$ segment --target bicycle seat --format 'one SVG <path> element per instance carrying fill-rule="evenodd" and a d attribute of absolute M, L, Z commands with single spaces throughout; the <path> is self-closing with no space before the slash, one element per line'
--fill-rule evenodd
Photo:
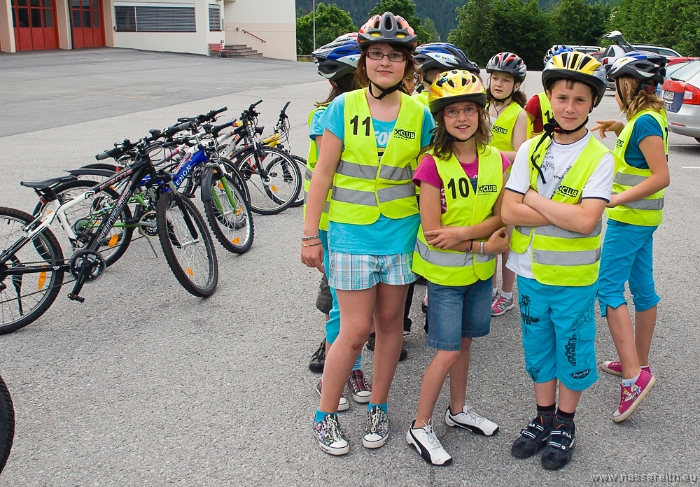
<path fill-rule="evenodd" d="M 48 188 L 52 186 L 77 179 L 75 176 L 71 175 L 69 176 L 64 176 L 45 180 L 37 181 L 24 181 L 20 182 L 20 185 L 25 187 L 42 190 Z"/>

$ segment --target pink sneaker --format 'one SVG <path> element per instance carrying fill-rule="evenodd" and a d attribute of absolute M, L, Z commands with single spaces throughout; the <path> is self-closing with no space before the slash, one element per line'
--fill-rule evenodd
<path fill-rule="evenodd" d="M 601 365 L 601 369 L 606 372 L 610 374 L 618 376 L 622 376 L 622 369 L 620 361 L 604 361 Z M 650 367 L 645 367 L 641 369 L 646 371 L 651 373 Z"/>
<path fill-rule="evenodd" d="M 651 373 L 643 368 L 639 377 L 633 385 L 629 386 L 621 386 L 621 393 L 620 402 L 618 408 L 613 414 L 613 422 L 619 422 L 623 421 L 629 417 L 656 382 L 656 378 Z"/>

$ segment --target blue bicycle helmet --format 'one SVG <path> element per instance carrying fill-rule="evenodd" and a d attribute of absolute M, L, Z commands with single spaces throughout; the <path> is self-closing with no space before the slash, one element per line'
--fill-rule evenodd
<path fill-rule="evenodd" d="M 423 72 L 432 69 L 438 69 L 442 72 L 453 70 L 466 70 L 478 76 L 480 72 L 478 65 L 467 58 L 464 52 L 455 46 L 448 43 L 437 42 L 420 45 L 417 49 L 414 58 L 418 65 L 418 69 Z"/>
<path fill-rule="evenodd" d="M 565 45 L 553 45 L 546 53 L 544 57 L 544 64 L 548 63 L 551 58 L 555 56 L 564 52 L 572 52 L 575 50 L 570 47 Z"/>
<path fill-rule="evenodd" d="M 319 74 L 332 81 L 335 81 L 347 75 L 353 74 L 356 70 L 361 53 L 357 41 L 357 37 L 350 34 L 344 34 L 332 42 L 321 47 L 312 53 L 314 61 L 317 65 Z"/>

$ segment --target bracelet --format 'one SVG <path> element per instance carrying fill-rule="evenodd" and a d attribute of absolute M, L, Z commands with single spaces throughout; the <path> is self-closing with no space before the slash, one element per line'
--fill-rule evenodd
<path fill-rule="evenodd" d="M 484 243 L 482 240 L 480 243 L 480 254 L 484 254 Z"/>
<path fill-rule="evenodd" d="M 321 238 L 318 236 L 320 235 L 316 235 L 314 236 L 302 236 L 301 240 L 303 241 L 307 241 Z"/>
<path fill-rule="evenodd" d="M 320 241 L 319 243 L 309 244 L 302 243 L 302 247 L 309 247 L 321 245 Z"/>
<path fill-rule="evenodd" d="M 469 247 L 467 253 L 471 253 L 472 252 L 473 240 L 470 240 L 469 243 Z"/>

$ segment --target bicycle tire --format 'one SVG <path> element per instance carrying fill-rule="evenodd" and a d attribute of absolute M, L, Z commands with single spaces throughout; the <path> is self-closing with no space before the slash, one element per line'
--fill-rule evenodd
<path fill-rule="evenodd" d="M 0 474 L 3 470 L 9 457 L 13 443 L 15 428 L 15 417 L 13 403 L 8 389 L 1 376 L 0 378 Z"/>
<path fill-rule="evenodd" d="M 307 164 L 307 160 L 304 158 L 296 155 L 290 154 L 290 156 L 299 168 L 302 179 L 306 172 Z M 302 188 L 299 193 L 295 201 L 289 205 L 291 207 L 301 207 L 304 203 L 304 192 Z"/>
<path fill-rule="evenodd" d="M 114 204 L 120 196 L 118 192 L 111 188 L 105 188 L 102 192 L 80 204 L 69 209 L 71 213 L 66 215 L 69 221 L 73 221 L 74 230 L 79 237 L 80 241 L 86 244 L 91 234 L 86 229 L 88 224 L 96 229 L 100 222 L 95 219 L 94 210 L 105 210 L 105 204 Z M 115 222 L 125 226 L 121 227 L 113 227 L 106 242 L 98 250 L 105 260 L 105 265 L 109 267 L 121 258 L 129 247 L 133 235 L 134 227 L 128 225 L 132 218 L 132 213 L 128 206 L 125 206 L 119 219 Z M 92 180 L 79 179 L 58 185 L 54 190 L 62 204 L 70 200 L 68 191 L 78 189 L 75 196 L 82 194 L 99 183 Z M 33 211 L 36 217 L 43 209 L 45 205 L 39 202 Z M 79 220 L 75 217 L 80 214 L 81 209 L 85 211 L 86 206 L 90 210 L 87 221 L 84 216 L 78 216 Z M 109 195 L 110 201 L 106 201 L 104 194 Z M 82 221 L 83 225 L 79 228 L 74 227 Z M 107 249 L 116 249 L 112 252 L 108 252 Z M 79 250 L 79 248 L 73 248 L 72 251 Z"/>
<path fill-rule="evenodd" d="M 277 214 L 285 210 L 297 199 L 302 186 L 301 173 L 297 165 L 286 152 L 276 149 L 264 147 L 259 149 L 264 156 L 263 160 L 257 160 L 252 164 L 250 159 L 259 157 L 252 148 L 245 148 L 238 152 L 233 154 L 231 158 L 246 182 L 250 199 L 250 208 L 256 213 L 263 215 L 270 215 Z M 257 168 L 258 164 L 264 167 L 269 176 L 267 181 L 263 179 Z"/>
<path fill-rule="evenodd" d="M 156 216 L 158 236 L 167 262 L 179 283 L 189 292 L 198 297 L 208 297 L 215 291 L 218 280 L 218 263 L 212 239 L 203 218 L 192 202 L 187 198 L 172 192 L 161 194 L 156 206 Z M 194 237 L 187 223 L 188 218 L 198 236 Z M 201 271 L 202 262 L 198 261 L 203 261 L 208 269 Z M 186 242 L 190 240 L 190 245 L 183 246 L 182 242 Z M 204 275 L 204 279 L 200 279 L 200 274 Z M 181 258 L 184 262 L 184 266 L 180 263 Z M 183 216 L 186 211 L 187 217 Z"/>
<path fill-rule="evenodd" d="M 248 251 L 252 245 L 254 237 L 254 224 L 251 211 L 246 198 L 239 189 L 242 183 L 235 183 L 236 173 L 230 174 L 225 174 L 218 180 L 212 177 L 210 188 L 201 187 L 202 195 L 206 191 L 212 194 L 212 198 L 203 202 L 206 216 L 213 234 L 225 249 L 236 254 L 242 254 Z M 225 179 L 234 201 L 231 201 L 221 180 Z M 217 205 L 217 200 L 221 206 Z"/>
<path fill-rule="evenodd" d="M 23 262 L 46 262 L 46 272 L 25 274 L 19 278 L 11 278 L 3 277 L 2 265 L 0 267 L 0 283 L 6 287 L 0 286 L 0 335 L 10 333 L 30 324 L 44 314 L 55 300 L 63 283 L 64 271 L 55 268 L 65 262 L 59 242 L 48 228 L 35 236 L 31 243 L 26 244 L 13 255 L 10 261 L 13 267 L 21 266 Z M 33 221 L 34 217 L 22 211 L 10 208 L 0 208 L 0 254 L 25 234 L 24 227 Z M 31 288 L 39 291 L 22 296 L 22 287 L 26 284 L 32 284 Z M 41 294 L 37 299 L 32 298 L 33 303 L 28 313 L 26 312 L 27 298 L 34 296 Z"/>

